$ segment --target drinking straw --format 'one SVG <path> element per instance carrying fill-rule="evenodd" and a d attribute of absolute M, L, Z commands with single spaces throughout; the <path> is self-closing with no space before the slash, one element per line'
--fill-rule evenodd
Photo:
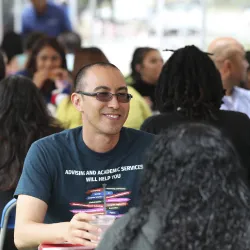
<path fill-rule="evenodd" d="M 102 187 L 103 185 L 103 195 L 104 209 L 104 213 L 106 216 L 107 212 L 106 197 L 106 188 L 107 184 L 103 184 Z"/>

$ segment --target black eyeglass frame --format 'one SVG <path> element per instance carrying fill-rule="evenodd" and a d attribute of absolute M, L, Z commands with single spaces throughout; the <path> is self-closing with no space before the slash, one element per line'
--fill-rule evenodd
<path fill-rule="evenodd" d="M 102 91 L 104 92 L 95 92 L 93 93 L 80 91 L 76 91 L 77 94 L 80 94 L 93 97 L 96 97 L 97 100 L 103 102 L 108 102 L 112 100 L 113 96 L 116 96 L 117 100 L 122 103 L 126 103 L 130 102 L 130 100 L 134 97 L 131 94 L 127 93 L 117 93 L 113 94 L 113 93 L 106 91 L 107 92 Z M 110 100 L 109 98 L 109 100 L 105 101 L 98 99 L 98 94 L 108 93 L 109 95 Z M 128 101 L 124 102 L 119 101 L 119 96 L 121 96 L 122 95 L 127 95 L 127 100 Z"/>

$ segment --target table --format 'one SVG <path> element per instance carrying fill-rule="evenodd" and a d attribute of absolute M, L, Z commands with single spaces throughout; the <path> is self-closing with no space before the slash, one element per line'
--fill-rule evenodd
<path fill-rule="evenodd" d="M 41 244 L 38 248 L 38 250 L 88 250 L 86 249 L 90 250 L 93 250 L 93 248 L 85 247 L 80 245 L 64 244 Z"/>

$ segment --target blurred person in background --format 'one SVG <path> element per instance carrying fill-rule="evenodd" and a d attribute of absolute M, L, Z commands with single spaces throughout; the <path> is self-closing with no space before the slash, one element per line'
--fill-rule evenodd
<path fill-rule="evenodd" d="M 49 36 L 56 37 L 62 33 L 72 30 L 71 24 L 67 14 L 65 12 L 62 7 L 56 4 L 51 1 L 43 0 L 31 0 L 31 4 L 24 9 L 22 15 L 22 34 L 25 38 L 25 36 L 32 32 L 37 31 L 47 34 Z"/>
<path fill-rule="evenodd" d="M 250 90 L 250 65 L 247 70 L 247 78 L 246 80 L 241 82 L 241 87 L 246 89 L 249 90 Z M 246 58 L 248 62 L 249 66 L 250 64 L 250 51 L 246 51 Z"/>
<path fill-rule="evenodd" d="M 145 119 L 152 115 L 150 108 L 142 97 L 135 89 L 128 85 L 128 92 L 133 95 L 133 97 L 130 102 L 130 109 L 128 117 L 124 125 L 126 127 L 137 129 L 139 129 L 141 125 Z M 79 111 L 77 111 L 71 101 L 70 96 L 68 96 L 58 105 L 56 117 L 59 119 L 65 128 L 72 128 L 77 127 L 82 125 L 81 114 Z M 83 48 L 75 52 L 75 59 L 73 73 L 74 78 L 80 69 L 80 68 L 89 64 L 99 62 L 105 62 L 105 63 L 109 62 L 105 54 L 99 48 L 93 47 L 88 48 Z"/>
<path fill-rule="evenodd" d="M 225 90 L 225 95 L 223 98 L 223 103 L 220 108 L 224 110 L 238 111 L 247 114 L 250 118 L 250 91 L 247 90 L 240 87 L 241 82 L 247 82 L 247 72 L 249 65 L 247 60 L 245 51 L 243 45 L 236 40 L 232 38 L 228 37 L 221 37 L 223 38 L 218 38 L 211 42 L 207 51 L 212 54 L 211 57 L 220 73 L 222 79 L 223 87 Z"/>
<path fill-rule="evenodd" d="M 192 45 L 176 50 L 164 65 L 156 87 L 157 105 L 161 114 L 148 118 L 141 127 L 141 129 L 150 133 L 157 134 L 175 124 L 187 121 L 203 121 L 213 125 L 221 130 L 225 135 L 229 137 L 236 149 L 240 157 L 241 162 L 246 169 L 250 172 L 250 120 L 247 115 L 239 112 L 220 110 L 221 105 L 224 92 L 220 74 L 215 65 L 207 53 L 205 53 Z"/>
<path fill-rule="evenodd" d="M 59 43 L 64 47 L 66 54 L 70 53 L 74 54 L 76 51 L 81 49 L 82 41 L 81 37 L 78 33 L 71 31 L 67 31 L 69 32 L 65 32 L 59 35 L 57 39 L 58 39 Z"/>
<path fill-rule="evenodd" d="M 2 43 L 1 45 L 1 49 L 3 50 L 7 57 L 6 71 L 6 75 L 9 75 L 14 74 L 19 70 L 18 67 L 18 66 L 15 61 L 15 56 L 19 55 L 23 53 L 23 43 L 21 35 L 18 34 L 13 31 L 9 31 L 4 34 Z"/>
<path fill-rule="evenodd" d="M 28 61 L 28 59 L 31 54 L 32 48 L 36 42 L 40 39 L 46 37 L 44 36 L 47 36 L 40 32 L 32 32 L 24 39 L 23 44 L 23 48 L 24 50 L 22 54 L 19 54 L 14 57 L 13 60 L 16 65 L 16 67 L 18 70 L 17 74 L 21 74 L 21 72 L 18 72 L 24 70 Z"/>
<path fill-rule="evenodd" d="M 156 84 L 158 80 L 163 64 L 163 60 L 159 51 L 156 49 L 148 47 L 140 47 L 135 50 L 133 54 L 131 65 L 131 70 L 132 84 L 131 86 L 137 90 L 145 99 L 149 105 L 152 110 L 156 110 L 155 89 Z"/>
<path fill-rule="evenodd" d="M 45 99 L 48 104 L 58 105 L 63 98 L 71 93 L 72 80 L 70 75 L 67 70 L 65 53 L 63 47 L 57 42 L 56 38 L 45 37 L 38 40 L 34 45 L 25 69 L 18 74 L 31 78 L 37 87 L 42 93 Z M 51 112 L 56 112 L 51 107 Z"/>
<path fill-rule="evenodd" d="M 48 113 L 44 100 L 33 82 L 28 78 L 20 76 L 9 76 L 0 82 L 0 165 L 0 208 L 1 214 L 5 205 L 12 199 L 16 186 L 21 174 L 25 157 L 31 144 L 36 140 L 54 133 L 62 131 L 62 129 L 54 119 Z M 13 230 L 9 230 L 5 243 L 4 249 L 8 250 L 15 249 L 14 244 Z"/>
<path fill-rule="evenodd" d="M 240 164 L 237 153 L 228 139 L 222 135 L 221 131 L 211 126 L 203 124 L 190 123 L 174 126 L 163 134 L 157 137 L 151 146 L 144 167 L 144 171 L 140 188 L 140 203 L 137 208 L 133 208 L 125 215 L 114 223 L 108 230 L 96 250 L 153 250 L 157 249 L 172 250 L 190 249 L 195 250 L 229 250 L 246 250 L 250 249 L 249 227 L 250 219 L 249 203 L 250 199 L 249 190 L 244 179 L 244 170 Z"/>
<path fill-rule="evenodd" d="M 0 81 L 5 78 L 6 74 L 6 65 L 5 61 L 4 54 L 1 50 L 0 52 Z"/>

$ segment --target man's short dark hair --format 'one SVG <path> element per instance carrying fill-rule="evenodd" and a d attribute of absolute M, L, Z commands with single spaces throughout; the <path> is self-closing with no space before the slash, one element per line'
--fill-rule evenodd
<path fill-rule="evenodd" d="M 104 67 L 111 67 L 116 69 L 119 70 L 114 64 L 106 62 L 98 62 L 96 63 L 88 64 L 82 67 L 78 72 L 75 78 L 74 85 L 74 89 L 77 90 L 83 89 L 85 83 L 83 79 L 89 69 L 95 66 Z"/>

